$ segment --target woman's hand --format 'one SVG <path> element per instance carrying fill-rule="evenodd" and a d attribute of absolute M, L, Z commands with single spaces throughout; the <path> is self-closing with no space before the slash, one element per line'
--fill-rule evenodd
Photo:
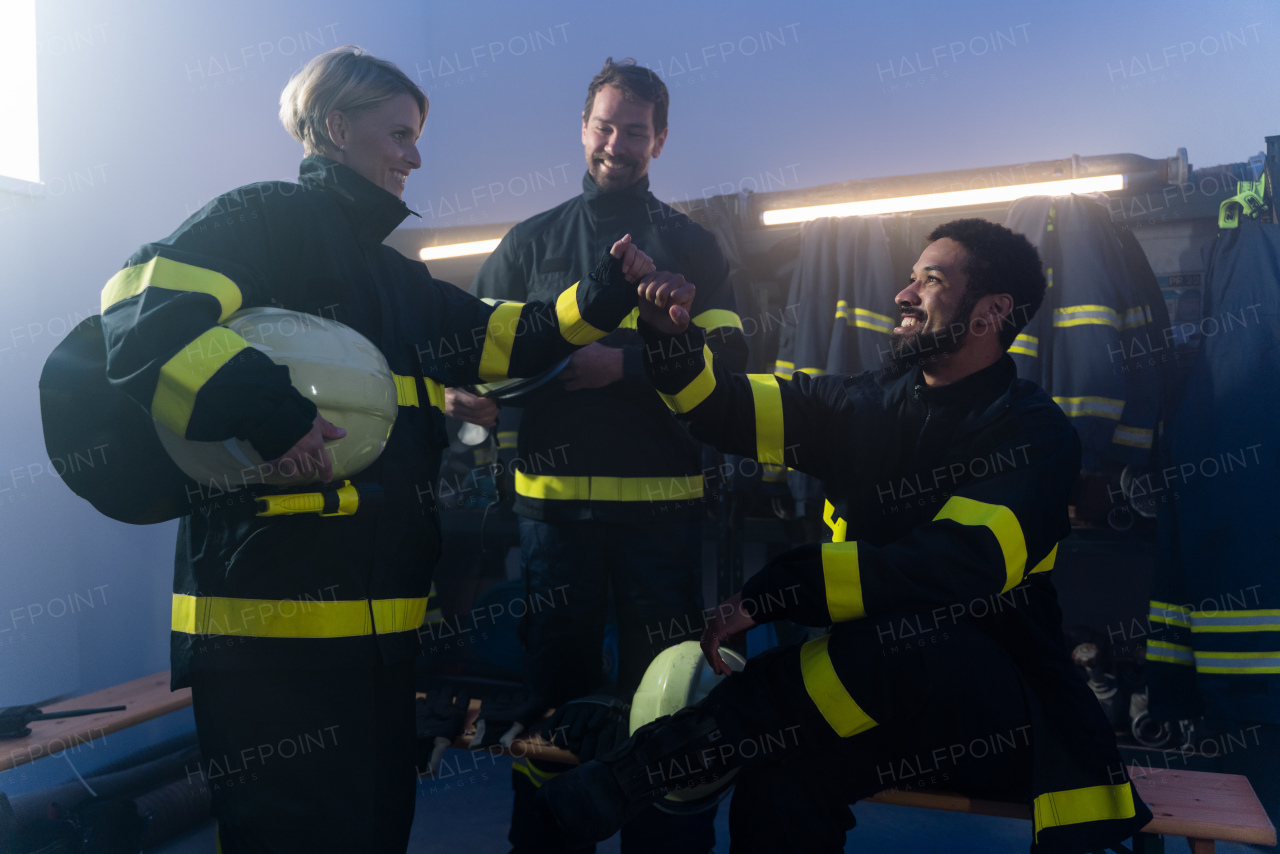
<path fill-rule="evenodd" d="M 680 274 L 663 271 L 650 273 L 641 280 L 637 288 L 639 299 L 639 316 L 652 327 L 666 334 L 678 334 L 686 329 L 690 320 L 690 309 L 697 289 Z"/>
<path fill-rule="evenodd" d="M 701 639 L 701 647 L 708 662 L 716 674 L 729 675 L 733 672 L 719 652 L 722 643 L 736 638 L 757 625 L 754 619 L 746 614 L 742 607 L 742 595 L 738 593 L 718 606 L 708 618 L 706 627 Z"/>
<path fill-rule="evenodd" d="M 329 422 L 318 413 L 314 418 L 312 428 L 290 450 L 280 457 L 270 462 L 276 472 L 292 480 L 307 480 L 317 471 L 322 482 L 328 483 L 333 479 L 332 462 L 324 446 L 324 442 L 344 438 L 348 431 Z"/>
<path fill-rule="evenodd" d="M 445 388 L 445 414 L 456 419 L 488 428 L 496 426 L 500 407 L 492 400 L 478 396 L 457 388 Z"/>
<path fill-rule="evenodd" d="M 622 270 L 625 280 L 633 284 L 638 283 L 642 278 L 655 270 L 655 265 L 651 258 L 632 243 L 630 234 L 626 234 L 611 247 L 610 253 L 613 257 L 622 260 Z"/>

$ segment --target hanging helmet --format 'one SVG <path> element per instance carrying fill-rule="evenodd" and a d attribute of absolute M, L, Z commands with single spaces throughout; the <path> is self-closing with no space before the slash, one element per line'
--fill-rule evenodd
<path fill-rule="evenodd" d="M 67 459 L 90 448 L 104 448 L 102 466 L 66 466 L 62 477 L 71 489 L 109 517 L 134 524 L 148 524 L 188 515 L 197 507 L 244 486 L 257 484 L 301 486 L 308 482 L 285 468 L 266 464 L 249 443 L 233 439 L 222 442 L 198 442 L 179 437 L 106 380 L 106 351 L 100 316 L 81 322 L 50 355 L 40 378 L 41 406 L 46 445 L 52 459 Z M 292 385 L 315 403 L 322 417 L 347 430 L 345 438 L 326 443 L 336 481 L 370 466 L 384 448 L 397 414 L 396 382 L 381 353 L 362 335 L 336 321 L 278 308 L 249 308 L 230 316 L 224 324 L 274 361 L 289 368 Z"/>
<path fill-rule="evenodd" d="M 660 717 L 672 714 L 705 698 L 725 676 L 713 672 L 697 641 L 689 640 L 663 650 L 649 665 L 632 700 L 630 722 L 631 733 Z M 667 794 L 655 805 L 661 810 L 674 814 L 694 813 L 714 808 L 728 792 L 738 771 L 735 767 L 714 782 L 682 788 Z M 746 660 L 735 651 L 722 647 L 719 652 L 734 673 L 745 668 Z"/>

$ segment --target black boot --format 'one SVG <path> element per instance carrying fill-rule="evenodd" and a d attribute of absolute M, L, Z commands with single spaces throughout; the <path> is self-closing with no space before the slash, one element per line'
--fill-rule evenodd
<path fill-rule="evenodd" d="M 609 838 L 644 808 L 675 790 L 718 783 L 731 785 L 731 771 L 740 763 L 739 751 L 723 749 L 727 742 L 726 735 L 708 705 L 702 703 L 646 724 L 615 750 L 543 784 L 534 801 L 569 836 L 594 843 Z"/>

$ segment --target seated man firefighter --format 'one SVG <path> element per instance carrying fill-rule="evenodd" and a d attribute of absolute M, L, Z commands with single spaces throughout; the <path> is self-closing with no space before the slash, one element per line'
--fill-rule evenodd
<path fill-rule="evenodd" d="M 1058 542 L 1070 532 L 1066 499 L 1079 471 L 1080 444 L 1065 416 L 1040 388 L 1018 377 L 1006 349 L 1042 303 L 1046 285 L 1036 250 L 1023 236 L 981 219 L 962 219 L 936 227 L 897 300 L 903 319 L 893 333 L 892 364 L 857 376 L 743 375 L 726 372 L 705 348 L 703 330 L 687 324 L 692 287 L 676 274 L 656 273 L 640 284 L 640 330 L 647 342 L 646 367 L 655 387 L 694 436 L 727 452 L 787 465 L 819 477 L 840 516 L 832 543 L 804 545 L 774 559 L 716 612 L 703 635 L 703 650 L 716 671 L 729 674 L 719 644 L 764 621 L 785 618 L 831 631 L 816 640 L 760 654 L 693 706 L 641 728 L 622 747 L 543 786 L 540 807 L 570 834 L 603 840 L 640 807 L 684 786 L 718 780 L 737 769 L 730 821 L 734 852 L 840 852 L 853 819 L 848 804 L 884 789 L 943 788 L 973 795 L 1021 800 L 1034 804 L 1034 853 L 1093 851 L 1130 836 L 1152 818 L 1132 787 L 1104 714 L 1068 659 L 1051 575 Z"/>

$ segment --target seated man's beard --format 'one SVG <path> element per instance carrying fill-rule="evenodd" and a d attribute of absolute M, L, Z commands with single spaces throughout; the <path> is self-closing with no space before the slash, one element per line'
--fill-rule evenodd
<path fill-rule="evenodd" d="M 902 367 L 913 365 L 924 360 L 942 356 L 959 351 L 967 339 L 969 332 L 969 319 L 977 300 L 966 296 L 951 316 L 939 327 L 924 332 L 924 327 L 929 324 L 929 319 L 918 320 L 913 331 L 891 334 L 891 356 L 895 365 Z"/>

